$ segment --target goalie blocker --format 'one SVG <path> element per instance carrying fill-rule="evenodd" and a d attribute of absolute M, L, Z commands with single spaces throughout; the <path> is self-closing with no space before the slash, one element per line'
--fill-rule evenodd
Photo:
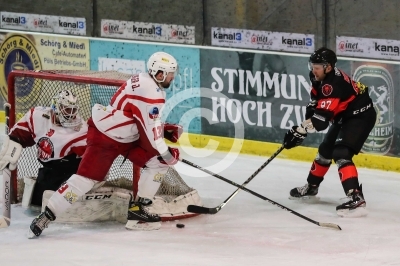
<path fill-rule="evenodd" d="M 23 148 L 22 148 L 21 144 L 19 144 L 17 140 L 11 137 L 11 139 L 7 134 L 4 138 L 4 140 L 2 148 L 0 152 L 0 169 L 3 170 L 8 164 L 8 167 L 11 171 L 16 169 L 17 163 L 20 156 Z"/>
<path fill-rule="evenodd" d="M 106 183 L 102 183 L 81 197 L 64 213 L 57 217 L 54 222 L 68 223 L 81 222 L 117 221 L 121 223 L 127 223 L 127 217 L 126 212 L 134 196 L 131 190 L 110 186 Z M 188 188 L 175 169 L 170 167 L 164 177 L 159 190 L 152 199 L 153 203 L 147 210 L 151 213 L 159 215 L 162 221 L 174 220 L 192 217 L 198 215 L 187 211 L 188 205 L 195 205 L 202 206 L 201 198 L 198 194 L 197 190 Z M 24 178 L 25 185 L 24 189 L 22 207 L 29 207 L 33 189 L 36 181 L 32 178 Z M 42 210 L 43 211 L 54 191 L 46 190 L 43 195 Z M 171 182 L 175 187 L 170 186 Z M 171 190 L 177 189 L 177 192 Z"/>

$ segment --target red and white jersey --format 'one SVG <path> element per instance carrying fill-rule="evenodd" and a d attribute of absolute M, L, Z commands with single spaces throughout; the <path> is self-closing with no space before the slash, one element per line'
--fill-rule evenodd
<path fill-rule="evenodd" d="M 53 110 L 49 107 L 33 107 L 11 128 L 9 135 L 13 136 L 19 139 L 20 143 L 24 148 L 32 146 L 36 144 L 38 153 L 37 154 L 38 159 L 44 162 L 61 159 L 66 156 L 74 153 L 81 157 L 86 149 L 86 138 L 88 127 L 86 122 L 82 120 L 82 126 L 78 128 L 68 128 L 57 125 L 52 122 Z"/>
<path fill-rule="evenodd" d="M 164 90 L 160 88 L 150 75 L 146 73 L 141 73 L 134 75 L 121 86 L 111 99 L 110 105 L 106 107 L 98 104 L 95 105 L 92 110 L 92 119 L 98 130 L 114 140 L 123 143 L 127 143 L 139 140 L 139 135 L 141 139 L 146 138 L 146 140 L 155 150 L 161 154 L 169 150 L 163 138 L 163 129 L 161 121 L 161 111 L 165 103 L 165 94 Z"/>

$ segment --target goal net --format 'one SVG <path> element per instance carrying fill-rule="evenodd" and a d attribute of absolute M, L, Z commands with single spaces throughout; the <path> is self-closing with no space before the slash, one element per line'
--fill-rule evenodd
<path fill-rule="evenodd" d="M 52 98 L 60 91 L 64 89 L 71 90 L 78 98 L 82 118 L 86 120 L 91 116 L 91 109 L 94 104 L 98 103 L 106 106 L 115 92 L 131 75 L 113 71 L 72 71 L 68 70 L 44 71 L 17 70 L 10 73 L 8 77 L 8 101 L 11 105 L 9 120 L 10 129 L 30 108 L 38 106 L 49 106 Z M 160 187 L 153 200 L 153 212 L 159 214 L 163 220 L 171 220 L 190 217 L 196 214 L 186 212 L 189 204 L 201 205 L 201 200 L 196 190 L 187 185 L 174 168 L 170 168 L 164 177 Z M 141 171 L 128 160 L 124 161 L 123 157 L 119 156 L 113 164 L 107 176 L 105 186 L 117 188 L 121 191 L 125 190 L 135 195 L 137 191 L 137 186 Z M 24 149 L 19 161 L 17 170 L 12 172 L 12 198 L 14 203 L 21 201 L 24 187 L 24 178 L 36 177 L 41 164 L 36 159 L 37 148 L 34 146 Z"/>

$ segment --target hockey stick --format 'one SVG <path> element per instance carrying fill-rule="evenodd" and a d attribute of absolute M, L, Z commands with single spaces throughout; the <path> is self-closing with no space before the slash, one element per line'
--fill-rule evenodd
<path fill-rule="evenodd" d="M 180 159 L 180 161 L 191 166 L 200 170 L 215 177 L 241 189 L 253 195 L 281 208 L 281 209 L 289 212 L 307 221 L 319 226 L 338 230 L 342 230 L 340 226 L 332 223 L 322 223 L 318 222 L 299 213 L 284 206 L 253 191 L 247 188 L 232 181 L 212 172 L 193 163 L 184 159 Z M 188 211 L 190 212 L 189 208 L 188 206 Z"/>
<path fill-rule="evenodd" d="M 11 222 L 11 206 L 10 202 L 11 198 L 11 172 L 7 167 L 3 169 L 3 184 L 2 191 L 1 195 L 3 200 L 2 203 L 3 217 L 0 217 L 0 228 L 4 228 L 9 226 Z M 4 104 L 5 112 L 5 134 L 7 135 L 9 131 L 9 114 L 11 106 L 8 102 Z"/>
<path fill-rule="evenodd" d="M 213 208 L 209 208 L 200 206 L 193 205 L 189 205 L 187 209 L 189 212 L 205 214 L 215 214 L 219 212 L 241 189 L 242 188 L 239 188 L 231 194 L 225 201 L 218 206 Z M 244 187 L 270 163 L 284 148 L 283 144 L 267 161 L 250 176 L 242 185 Z"/>

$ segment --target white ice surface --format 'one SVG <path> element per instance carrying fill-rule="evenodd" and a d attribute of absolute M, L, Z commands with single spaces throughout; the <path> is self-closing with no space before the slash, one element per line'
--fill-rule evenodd
<path fill-rule="evenodd" d="M 359 177 L 363 185 L 369 216 L 362 218 L 339 218 L 335 212 L 335 206 L 341 203 L 344 193 L 337 174 L 336 166 L 332 166 L 320 188 L 319 201 L 311 203 L 288 200 L 289 189 L 305 184 L 310 164 L 280 159 L 274 160 L 249 183 L 248 188 L 291 209 L 316 221 L 334 223 L 342 227 L 342 232 L 320 227 L 278 207 L 243 191 L 235 197 L 216 215 L 202 215 L 194 218 L 178 221 L 185 224 L 184 230 L 176 228 L 176 222 L 164 222 L 160 230 L 148 232 L 127 231 L 122 224 L 115 222 L 84 224 L 52 224 L 45 230 L 40 238 L 32 240 L 26 238 L 26 232 L 34 216 L 19 205 L 12 206 L 12 222 L 10 228 L 0 229 L 0 265 L 11 266 L 21 265 L 38 266 L 53 265 L 57 266 L 94 265 L 128 266 L 137 265 L 217 265 L 221 266 L 242 265 L 342 265 L 400 265 L 400 211 L 399 207 L 400 191 L 400 174 L 396 173 L 365 169 L 359 169 Z M 195 177 L 200 172 L 179 162 L 177 169 L 182 172 L 186 182 L 197 189 L 206 207 L 216 207 L 237 188 L 212 176 Z M 241 155 L 232 163 L 230 167 L 218 174 L 241 184 L 269 158 Z M 220 161 L 227 154 L 217 152 L 205 158 L 201 158 L 202 151 L 191 149 L 184 149 L 191 154 L 183 153 L 182 157 L 206 168 Z"/>

